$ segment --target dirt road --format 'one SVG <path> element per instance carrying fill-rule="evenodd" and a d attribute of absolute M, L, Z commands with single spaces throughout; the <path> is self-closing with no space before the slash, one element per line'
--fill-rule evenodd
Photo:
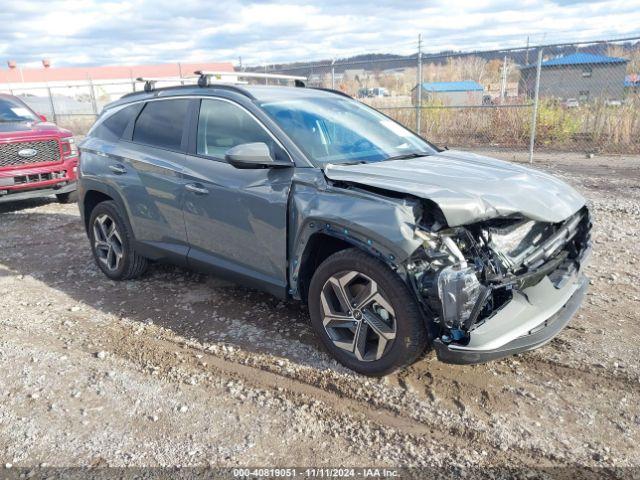
<path fill-rule="evenodd" d="M 640 159 L 559 156 L 540 157 L 537 166 L 561 175 L 585 194 L 591 203 L 595 219 L 594 252 L 588 272 L 592 280 L 587 300 L 570 326 L 545 348 L 481 366 L 454 366 L 438 363 L 433 352 L 409 369 L 379 380 L 361 377 L 341 367 L 322 351 L 312 334 L 305 307 L 295 302 L 286 302 L 209 277 L 166 266 L 155 266 L 141 280 L 118 283 L 106 279 L 94 265 L 75 204 L 67 207 L 48 200 L 0 206 L 0 466 L 245 466 L 249 465 L 378 466 L 443 466 L 453 473 L 471 466 L 640 466 L 640 205 Z"/>

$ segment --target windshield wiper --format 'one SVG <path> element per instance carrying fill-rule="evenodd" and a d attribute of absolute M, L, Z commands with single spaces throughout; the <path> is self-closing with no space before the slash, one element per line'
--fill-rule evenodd
<path fill-rule="evenodd" d="M 367 162 L 363 160 L 356 160 L 358 161 L 338 162 L 335 163 L 331 162 L 326 162 L 326 164 L 330 164 L 343 166 L 345 165 L 350 166 L 355 165 L 366 164 Z"/>
<path fill-rule="evenodd" d="M 430 155 L 432 153 L 426 152 L 414 152 L 412 153 L 408 153 L 392 156 L 389 157 L 382 161 L 398 160 L 416 158 Z"/>

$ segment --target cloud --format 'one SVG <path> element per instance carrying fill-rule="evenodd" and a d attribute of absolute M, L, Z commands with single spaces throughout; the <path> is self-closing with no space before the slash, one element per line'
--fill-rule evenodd
<path fill-rule="evenodd" d="M 54 65 L 96 65 L 202 61 L 235 61 L 241 56 L 245 64 L 254 64 L 339 58 L 361 53 L 380 52 L 408 54 L 415 51 L 418 32 L 422 34 L 426 52 L 523 46 L 528 35 L 532 44 L 604 38 L 640 34 L 640 10 L 634 2 L 612 1 L 549 0 L 512 2 L 513 0 L 406 1 L 333 0 L 304 4 L 286 0 L 261 1 L 225 0 L 206 2 L 191 0 L 149 0 L 135 1 L 103 0 L 37 1 L 9 2 L 5 0 L 0 13 L 0 60 L 14 60 L 25 66 L 39 65 L 41 58 L 50 58 Z"/>

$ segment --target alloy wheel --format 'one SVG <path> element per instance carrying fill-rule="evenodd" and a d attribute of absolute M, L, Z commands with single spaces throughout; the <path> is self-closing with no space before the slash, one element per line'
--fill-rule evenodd
<path fill-rule="evenodd" d="M 102 214 L 97 216 L 93 224 L 94 248 L 98 260 L 110 271 L 115 271 L 119 268 L 123 258 L 123 252 L 124 250 L 121 235 L 114 220 L 108 214 Z"/>
<path fill-rule="evenodd" d="M 396 319 L 394 310 L 378 287 L 377 283 L 368 276 L 356 271 L 338 272 L 325 282 L 321 292 L 321 303 L 323 323 L 326 332 L 335 346 L 347 352 L 361 361 L 372 361 L 381 359 L 396 338 Z"/>

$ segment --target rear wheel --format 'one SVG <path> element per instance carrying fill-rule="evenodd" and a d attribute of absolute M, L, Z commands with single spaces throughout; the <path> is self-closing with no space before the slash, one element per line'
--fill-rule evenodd
<path fill-rule="evenodd" d="M 110 278 L 114 280 L 125 280 L 137 277 L 143 273 L 148 267 L 148 260 L 136 253 L 133 247 L 133 236 L 128 224 L 123 218 L 116 203 L 112 201 L 106 201 L 97 205 L 91 213 L 89 234 L 93 256 L 99 268 Z"/>
<path fill-rule="evenodd" d="M 332 255 L 319 266 L 312 279 L 309 291 L 309 308 L 313 327 L 325 347 L 345 366 L 365 375 L 378 376 L 384 375 L 413 362 L 424 352 L 427 344 L 427 335 L 424 322 L 416 301 L 407 287 L 396 274 L 384 263 L 357 249 L 347 249 Z"/>
<path fill-rule="evenodd" d="M 56 195 L 57 201 L 62 204 L 76 203 L 78 200 L 78 195 L 76 190 L 73 190 L 75 191 L 65 193 L 57 194 Z"/>

